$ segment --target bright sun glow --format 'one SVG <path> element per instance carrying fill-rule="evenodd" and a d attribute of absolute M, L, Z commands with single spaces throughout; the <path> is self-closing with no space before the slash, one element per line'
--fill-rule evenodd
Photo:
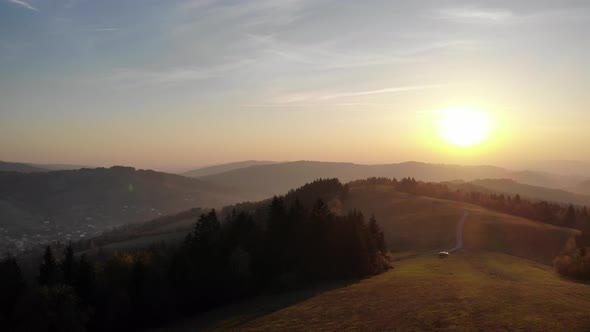
<path fill-rule="evenodd" d="M 482 143 L 488 138 L 491 127 L 491 120 L 489 114 L 475 109 L 459 108 L 448 108 L 450 109 L 440 110 L 441 114 L 439 126 L 440 133 L 443 139 L 449 143 L 461 147 L 471 147 Z"/>

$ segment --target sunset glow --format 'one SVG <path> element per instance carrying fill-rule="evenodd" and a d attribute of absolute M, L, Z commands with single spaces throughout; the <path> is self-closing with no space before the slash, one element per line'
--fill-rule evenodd
<path fill-rule="evenodd" d="M 440 111 L 439 131 L 442 138 L 445 142 L 455 146 L 467 148 L 478 145 L 489 139 L 491 132 L 491 119 L 488 113 L 474 109 L 466 108 L 451 108 Z"/>

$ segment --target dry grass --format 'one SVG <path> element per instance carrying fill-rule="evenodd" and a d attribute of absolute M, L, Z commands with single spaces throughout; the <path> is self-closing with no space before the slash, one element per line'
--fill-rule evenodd
<path fill-rule="evenodd" d="M 385 233 L 389 248 L 394 251 L 431 251 L 452 248 L 455 244 L 456 225 L 465 210 L 471 212 L 464 225 L 464 248 L 497 251 L 537 261 L 549 265 L 555 256 L 561 251 L 568 239 L 579 231 L 529 220 L 488 210 L 479 206 L 452 201 L 409 195 L 393 191 L 386 187 L 358 187 L 353 189 L 344 205 L 358 208 L 366 214 L 375 214 Z"/>
<path fill-rule="evenodd" d="M 213 330 L 300 331 L 367 331 L 398 330 L 402 331 L 425 330 L 491 331 L 502 330 L 577 331 L 590 330 L 590 287 L 560 279 L 545 265 L 503 254 L 486 252 L 454 254 L 444 261 L 434 257 L 425 257 L 399 262 L 394 270 L 349 286 L 325 292 L 298 303 L 259 317 L 245 316 L 235 312 L 224 316 L 224 310 L 217 311 L 217 316 L 226 318 L 210 324 L 208 328 Z M 173 330 L 191 330 L 195 321 L 185 323 Z M 282 296 L 277 296 L 274 301 L 280 301 Z M 254 300 L 249 306 L 257 305 Z"/>

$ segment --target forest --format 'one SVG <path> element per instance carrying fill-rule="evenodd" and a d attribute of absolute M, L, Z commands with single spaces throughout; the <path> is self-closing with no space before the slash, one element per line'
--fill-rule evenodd
<path fill-rule="evenodd" d="M 155 246 L 132 254 L 116 253 L 105 259 L 94 262 L 85 255 L 76 255 L 71 244 L 59 253 L 48 246 L 45 250 L 34 281 L 30 282 L 20 269 L 15 258 L 7 256 L 0 265 L 0 293 L 5 294 L 0 305 L 0 325 L 16 331 L 93 331 L 140 330 L 157 326 L 231 302 L 263 293 L 274 293 L 332 280 L 352 280 L 384 272 L 390 268 L 383 234 L 375 218 L 366 219 L 360 211 L 351 211 L 343 215 L 333 212 L 322 199 L 315 200 L 309 209 L 298 198 L 286 205 L 284 197 L 274 197 L 268 204 L 251 213 L 234 210 L 221 221 L 215 209 L 201 214 L 195 222 L 193 230 L 179 246 Z M 325 181 L 327 187 L 335 182 Z"/>

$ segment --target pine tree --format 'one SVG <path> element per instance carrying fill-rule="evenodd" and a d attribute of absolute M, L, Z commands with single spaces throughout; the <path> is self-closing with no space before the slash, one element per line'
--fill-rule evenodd
<path fill-rule="evenodd" d="M 377 221 L 374 215 L 372 215 L 369 221 L 369 230 L 373 239 L 374 240 L 376 245 L 376 249 L 380 251 L 381 253 L 385 253 L 386 249 L 385 243 L 384 234 L 377 222 Z"/>
<path fill-rule="evenodd" d="M 215 210 L 213 209 L 207 214 L 202 214 L 199 218 L 194 227 L 193 234 L 193 241 L 199 246 L 206 246 L 210 245 L 214 242 L 221 227 Z"/>
<path fill-rule="evenodd" d="M 71 243 L 65 248 L 64 258 L 61 263 L 61 269 L 63 276 L 64 283 L 71 286 L 74 284 L 75 276 L 76 264 L 75 260 L 74 253 Z"/>
<path fill-rule="evenodd" d="M 564 224 L 567 226 L 575 226 L 576 222 L 576 212 L 574 207 L 571 203 L 568 208 L 564 217 Z"/>
<path fill-rule="evenodd" d="M 96 279 L 95 272 L 93 265 L 87 260 L 86 255 L 82 255 L 78 264 L 78 270 L 75 276 L 74 288 L 79 296 L 83 303 L 87 304 L 93 299 L 95 288 L 95 283 Z"/>
<path fill-rule="evenodd" d="M 55 285 L 58 281 L 58 271 L 57 264 L 50 246 L 47 246 L 44 253 L 43 257 L 42 262 L 39 269 L 39 274 L 37 280 L 40 286 L 51 286 Z"/>
<path fill-rule="evenodd" d="M 311 212 L 311 219 L 314 221 L 321 221 L 326 219 L 330 212 L 328 207 L 322 199 L 318 199 L 314 205 Z"/>
<path fill-rule="evenodd" d="M 0 325 L 9 330 L 11 330 L 11 326 L 15 323 L 13 315 L 17 302 L 24 291 L 26 286 L 22 273 L 14 257 L 8 256 L 0 262 Z"/>

